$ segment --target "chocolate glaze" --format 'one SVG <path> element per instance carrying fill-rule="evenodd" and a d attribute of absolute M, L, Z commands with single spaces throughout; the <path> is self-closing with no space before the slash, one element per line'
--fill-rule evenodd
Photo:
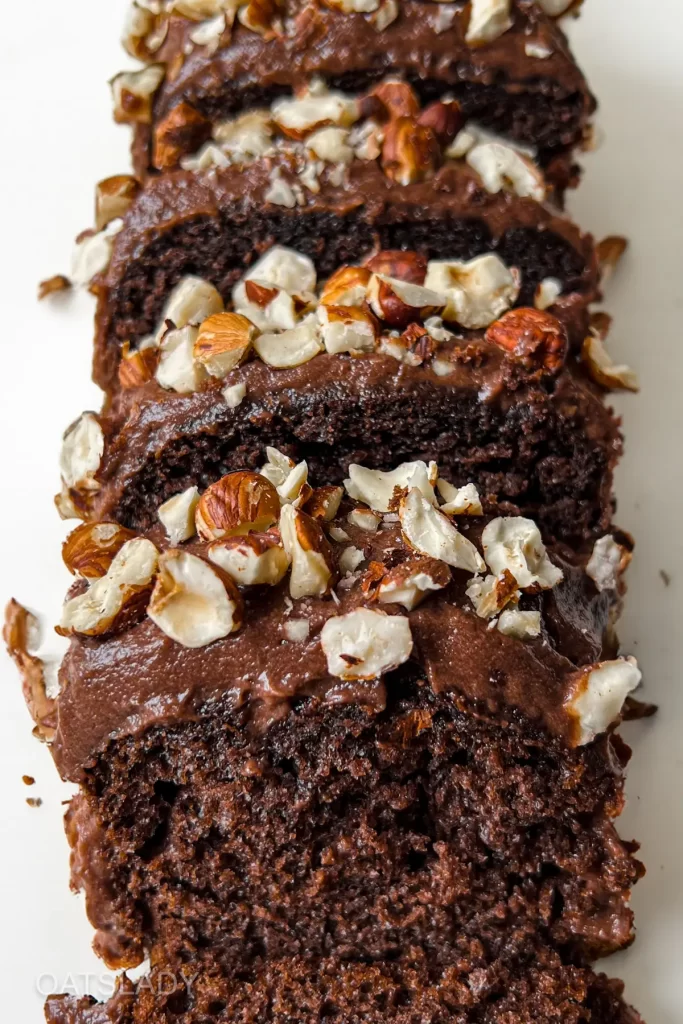
<path fill-rule="evenodd" d="M 430 181 L 404 186 L 388 181 L 377 164 L 357 161 L 351 166 L 346 183 L 336 187 L 324 174 L 318 195 L 304 190 L 304 204 L 291 210 L 265 202 L 273 167 L 277 165 L 284 177 L 296 181 L 293 157 L 283 154 L 275 160 L 265 159 L 243 168 L 233 167 L 201 175 L 177 170 L 150 180 L 129 211 L 122 230 L 116 237 L 110 268 L 93 283 L 98 296 L 94 377 L 101 386 L 114 390 L 121 342 L 137 342 L 155 327 L 170 289 L 188 272 L 210 279 L 228 301 L 233 285 L 256 258 L 275 243 L 287 244 L 312 257 L 322 277 L 333 272 L 341 262 L 356 262 L 376 248 L 413 248 L 437 258 L 469 258 L 494 249 L 510 265 L 522 265 L 522 302 L 531 302 L 537 282 L 524 272 L 525 251 L 535 244 L 540 252 L 554 245 L 557 249 L 556 265 L 537 271 L 563 279 L 563 309 L 570 309 L 569 326 L 576 326 L 572 340 L 580 344 L 587 331 L 587 304 L 599 295 L 597 262 L 592 239 L 551 207 L 507 192 L 492 194 L 484 190 L 475 172 L 462 162 L 448 163 Z M 450 236 L 465 232 L 458 253 Z"/>
<path fill-rule="evenodd" d="M 495 41 L 476 49 L 466 42 L 467 13 L 462 4 L 446 31 L 434 31 L 439 4 L 401 0 L 397 19 L 382 31 L 377 31 L 368 15 L 343 13 L 316 3 L 289 0 L 285 5 L 285 34 L 266 39 L 236 22 L 231 33 L 225 33 L 217 50 L 195 46 L 188 57 L 185 52 L 196 24 L 176 15 L 167 19 L 168 33 L 162 46 L 150 58 L 172 69 L 157 92 L 152 127 L 139 126 L 135 134 L 134 155 L 137 172 L 144 176 L 150 165 L 149 140 L 155 125 L 182 100 L 189 103 L 214 121 L 258 101 L 261 105 L 281 93 L 302 87 L 314 76 L 322 76 L 331 86 L 348 87 L 370 85 L 382 76 L 393 75 L 408 79 L 425 98 L 434 98 L 451 91 L 475 115 L 487 107 L 496 127 L 506 129 L 518 139 L 550 151 L 577 144 L 596 104 L 558 26 L 528 0 L 514 0 L 512 27 Z M 545 129 L 538 118 L 519 116 L 519 107 L 526 94 L 537 98 L 549 108 L 542 113 Z M 550 51 L 546 58 L 530 56 L 524 48 L 531 40 Z M 515 102 L 508 111 L 500 93 L 508 92 Z"/>
<path fill-rule="evenodd" d="M 228 690 L 238 705 L 248 701 L 253 728 L 263 729 L 283 715 L 292 699 L 310 697 L 333 703 L 359 703 L 371 710 L 382 710 L 391 675 L 374 682 L 349 682 L 330 676 L 318 637 L 323 625 L 331 617 L 369 603 L 361 588 L 361 570 L 351 588 L 337 588 L 338 598 L 306 598 L 289 603 L 287 579 L 279 587 L 246 589 L 244 624 L 238 633 L 200 649 L 188 649 L 169 639 L 147 616 L 117 635 L 100 638 L 74 638 L 61 668 L 57 731 L 52 750 L 62 777 L 76 781 L 111 738 L 138 734 L 154 724 L 164 725 L 200 716 L 207 702 Z M 549 555 L 564 571 L 565 579 L 552 594 L 522 598 L 522 606 L 542 609 L 542 635 L 533 641 L 519 641 L 489 628 L 488 622 L 477 617 L 465 592 L 471 575 L 454 569 L 451 584 L 408 614 L 414 641 L 413 658 L 436 692 L 448 692 L 464 707 L 505 723 L 522 719 L 528 726 L 574 742 L 575 721 L 564 705 L 581 667 L 614 654 L 611 625 L 619 604 L 614 592 L 599 595 L 582 568 L 586 560 L 564 548 L 553 548 Z M 344 514 L 338 522 L 367 559 L 397 565 L 409 555 L 398 526 L 388 523 L 375 535 L 348 524 Z M 309 619 L 309 641 L 294 644 L 285 638 L 284 625 L 289 617 Z M 459 528 L 477 544 L 486 520 L 480 517 L 458 517 Z M 150 535 L 160 548 L 167 545 L 159 528 Z M 388 614 L 405 614 L 399 605 L 381 605 Z M 193 542 L 188 548 L 200 554 L 205 546 Z"/>

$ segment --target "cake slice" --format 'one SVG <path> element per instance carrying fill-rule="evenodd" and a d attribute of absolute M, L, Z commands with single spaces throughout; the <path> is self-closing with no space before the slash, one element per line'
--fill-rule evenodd
<path fill-rule="evenodd" d="M 486 498 L 512 504 L 539 519 L 547 534 L 582 543 L 607 529 L 610 520 L 612 471 L 621 447 L 618 424 L 602 400 L 602 391 L 589 377 L 590 364 L 576 363 L 565 324 L 586 314 L 576 295 L 558 296 L 559 282 L 547 279 L 531 296 L 541 308 L 508 308 L 529 292 L 523 273 L 490 253 L 465 263 L 450 250 L 451 259 L 428 261 L 415 250 L 378 252 L 365 265 L 340 267 L 328 280 L 318 281 L 314 260 L 302 252 L 274 246 L 235 285 L 225 312 L 222 297 L 209 281 L 186 275 L 172 292 L 150 338 L 136 350 L 125 347 L 119 367 L 119 390 L 103 416 L 85 415 L 67 433 L 62 461 L 63 491 L 57 502 L 64 516 L 113 519 L 128 527 L 148 529 L 162 501 L 190 485 L 206 486 L 230 470 L 261 465 L 268 444 L 307 461 L 313 480 L 341 482 L 351 461 L 385 469 L 397 460 L 437 459 L 446 471 L 473 481 Z"/>
<path fill-rule="evenodd" d="M 621 984 L 584 968 L 563 965 L 551 950 L 530 944 L 527 962 L 500 961 L 490 973 L 480 969 L 468 977 L 466 965 L 453 971 L 436 972 L 423 960 L 376 963 L 341 962 L 332 958 L 310 962 L 303 958 L 286 959 L 231 975 L 212 964 L 157 965 L 151 974 L 136 985 L 123 978 L 111 1000 L 103 1006 L 88 998 L 50 997 L 46 1009 L 47 1024 L 204 1024 L 208 1019 L 221 1024 L 238 1020 L 247 1024 L 319 1024 L 332 1019 L 342 1024 L 386 1024 L 476 1024 L 634 1024 L 643 1024 L 637 1013 L 623 1002 Z"/>
<path fill-rule="evenodd" d="M 162 5 L 158 14 L 135 4 L 123 38 L 129 53 L 147 64 L 141 71 L 124 73 L 113 80 L 116 120 L 135 125 L 134 158 L 137 174 L 170 169 L 205 141 L 219 135 L 222 123 L 252 107 L 267 108 L 283 95 L 299 93 L 314 81 L 345 92 L 364 93 L 388 76 L 408 82 L 425 104 L 448 97 L 456 101 L 464 117 L 537 151 L 541 163 L 563 185 L 572 175 L 572 151 L 586 139 L 595 103 L 552 14 L 564 13 L 570 3 L 533 3 L 526 0 L 476 0 L 471 4 L 444 4 L 412 0 L 333 0 L 315 4 L 292 1 L 241 4 L 238 10 L 217 0 L 184 1 Z"/>
<path fill-rule="evenodd" d="M 98 950 L 111 966 L 135 965 L 157 945 L 186 962 L 210 949 L 229 970 L 254 959 L 330 955 L 353 960 L 390 960 L 414 947 L 443 969 L 460 962 L 465 943 L 481 943 L 482 966 L 523 955 L 531 934 L 572 962 L 585 963 L 631 943 L 629 891 L 642 869 L 613 827 L 622 805 L 623 769 L 630 753 L 611 728 L 640 675 L 633 659 L 617 658 L 612 624 L 620 603 L 621 571 L 629 559 L 628 542 L 617 534 L 601 538 L 589 557 L 555 545 L 547 551 L 532 520 L 483 512 L 476 487 L 450 484 L 424 463 L 405 464 L 388 474 L 353 466 L 345 488 L 309 489 L 306 470 L 272 449 L 262 473 L 231 473 L 201 495 L 193 488 L 161 506 L 158 526 L 142 538 L 111 523 L 81 525 L 65 544 L 65 561 L 80 577 L 66 603 L 59 631 L 73 637 L 61 669 L 52 754 L 63 777 L 81 784 L 68 816 L 75 886 L 84 890 Z"/>
<path fill-rule="evenodd" d="M 310 256 L 320 277 L 327 277 L 344 263 L 357 263 L 380 250 L 412 250 L 429 259 L 469 260 L 492 252 L 520 274 L 519 304 L 533 304 L 536 291 L 549 281 L 570 330 L 572 343 L 580 347 L 589 327 L 587 307 L 599 295 L 599 270 L 594 243 L 545 201 L 546 183 L 538 166 L 508 144 L 463 129 L 456 137 L 457 153 L 439 142 L 438 129 L 419 124 L 415 117 L 394 116 L 387 106 L 383 152 L 361 145 L 362 126 L 353 149 L 339 123 L 344 121 L 347 101 L 327 94 L 304 100 L 306 127 L 294 130 L 301 140 L 279 140 L 280 128 L 267 111 L 255 125 L 251 114 L 233 126 L 234 164 L 213 144 L 192 161 L 192 169 L 169 172 L 149 180 L 140 193 L 134 179 L 119 176 L 99 184 L 96 233 L 83 236 L 73 268 L 76 282 L 90 283 L 98 298 L 94 377 L 105 390 L 115 391 L 122 346 L 135 350 L 157 329 L 173 290 L 187 275 L 206 279 L 228 300 L 235 284 L 266 250 L 279 244 Z M 281 124 L 305 116 L 278 112 Z M 310 113 L 310 105 L 322 102 L 327 113 Z M 442 138 L 452 137 L 457 113 Z"/>

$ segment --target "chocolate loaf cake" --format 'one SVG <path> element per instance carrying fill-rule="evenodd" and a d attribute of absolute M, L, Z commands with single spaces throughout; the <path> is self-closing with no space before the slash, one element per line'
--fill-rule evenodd
<path fill-rule="evenodd" d="M 66 435 L 63 463 L 64 490 L 58 501 L 64 515 L 116 521 L 136 529 L 149 529 L 159 504 L 182 488 L 207 485 L 233 469 L 259 466 L 269 443 L 308 463 L 313 481 L 342 481 L 351 461 L 382 469 L 397 460 L 433 459 L 458 478 L 468 477 L 491 501 L 512 503 L 540 521 L 548 535 L 581 543 L 606 531 L 610 521 L 612 471 L 621 447 L 618 426 L 589 375 L 590 364 L 577 363 L 569 348 L 568 331 L 560 319 L 576 320 L 576 296 L 559 296 L 559 282 L 547 278 L 533 296 L 539 308 L 511 308 L 524 288 L 524 275 L 492 254 L 469 261 L 430 261 L 411 251 L 379 252 L 364 266 L 345 266 L 320 285 L 312 258 L 280 246 L 269 250 L 235 286 L 227 313 L 221 295 L 208 281 L 186 276 L 172 293 L 154 333 L 137 351 L 125 349 L 119 366 L 119 392 L 103 416 L 86 415 Z"/>
<path fill-rule="evenodd" d="M 42 662 L 29 648 L 31 618 L 13 601 L 4 636 L 21 673 L 27 705 L 62 777 L 79 788 L 66 813 L 73 889 L 83 892 L 97 953 L 112 970 L 151 965 L 139 982 L 122 975 L 109 1002 L 53 995 L 45 1007 L 50 1024 L 641 1024 L 616 982 L 595 971 L 595 962 L 634 941 L 631 889 L 643 873 L 636 846 L 617 834 L 630 751 L 617 731 L 642 677 L 635 658 L 621 655 L 615 631 L 633 542 L 613 524 L 612 474 L 621 450 L 620 424 L 603 400 L 605 390 L 637 387 L 629 368 L 612 364 L 604 344 L 609 318 L 590 309 L 624 240 L 598 246 L 563 214 L 564 190 L 577 183 L 576 151 L 590 142 L 594 100 L 556 19 L 580 3 L 563 0 L 134 0 L 124 34 L 125 49 L 143 65 L 112 80 L 116 121 L 133 125 L 133 171 L 98 184 L 94 229 L 79 237 L 72 279 L 97 295 L 94 377 L 105 393 L 103 410 L 82 414 L 63 438 L 59 514 L 84 520 L 64 542 L 63 558 L 74 578 L 56 631 L 69 640 L 56 694 L 48 693 Z"/>
<path fill-rule="evenodd" d="M 575 346 L 580 348 L 589 326 L 587 307 L 599 295 L 599 270 L 593 241 L 542 200 L 547 189 L 538 168 L 510 145 L 477 137 L 466 129 L 459 133 L 466 151 L 462 159 L 449 158 L 441 165 L 435 133 L 409 117 L 392 117 L 385 132 L 393 138 L 392 159 L 357 155 L 357 150 L 342 142 L 340 157 L 335 117 L 343 121 L 344 104 L 326 94 L 305 101 L 335 106 L 320 133 L 264 155 L 247 164 L 219 165 L 216 145 L 189 170 L 169 172 L 149 181 L 139 195 L 133 179 L 112 178 L 100 185 L 97 224 L 101 231 L 82 240 L 75 267 L 77 280 L 91 285 L 98 296 L 98 309 L 94 377 L 107 391 L 115 390 L 122 345 L 134 350 L 158 327 L 173 289 L 188 275 L 208 280 L 227 302 L 236 283 L 266 250 L 276 245 L 292 248 L 313 260 L 319 277 L 326 278 L 344 263 L 358 263 L 380 250 L 412 250 L 431 260 L 469 260 L 492 253 L 521 275 L 517 303 L 530 305 L 545 282 L 552 281 Z M 239 124 L 239 146 L 258 150 L 256 126 Z M 332 132 L 333 146 L 320 148 L 318 136 Z"/>
<path fill-rule="evenodd" d="M 60 631 L 74 637 L 61 669 L 61 680 L 52 750 L 61 774 L 82 787 L 67 816 L 75 886 L 84 889 L 99 953 L 113 966 L 132 966 L 157 945 L 185 963 L 207 950 L 229 969 L 258 960 L 305 956 L 386 961 L 414 947 L 443 969 L 459 962 L 470 942 L 481 943 L 483 963 L 524 956 L 530 935 L 558 951 L 567 963 L 584 963 L 631 943 L 630 889 L 642 870 L 612 824 L 620 810 L 627 749 L 610 728 L 640 676 L 634 659 L 617 658 L 612 626 L 618 608 L 629 543 L 618 534 L 601 538 L 588 558 L 556 546 L 546 551 L 535 523 L 520 517 L 484 515 L 476 487 L 451 485 L 424 463 L 405 464 L 388 474 L 353 466 L 345 487 L 309 488 L 306 470 L 271 448 L 263 473 L 232 473 L 200 495 L 195 487 L 161 506 L 158 526 L 141 539 L 114 524 L 84 524 L 66 541 L 65 562 L 81 576 L 65 606 Z"/>
<path fill-rule="evenodd" d="M 150 976 L 135 986 L 124 976 L 111 1000 L 103 1007 L 90 998 L 52 997 L 45 1010 L 48 1024 L 201 1024 L 207 1021 L 226 1023 L 238 1020 L 247 1024 L 315 1024 L 333 1019 L 341 1024 L 386 1024 L 513 1024 L 642 1024 L 639 1015 L 622 1001 L 622 985 L 584 968 L 563 965 L 553 951 L 530 943 L 526 964 L 502 958 L 491 972 L 476 967 L 468 976 L 466 964 L 455 970 L 435 972 L 423 958 L 406 962 L 356 963 L 327 958 L 312 962 L 297 957 L 265 964 L 260 971 L 248 970 L 233 975 L 199 964 L 157 965 Z"/>
<path fill-rule="evenodd" d="M 324 82 L 332 89 L 363 94 L 388 75 L 409 83 L 425 104 L 447 97 L 456 101 L 465 118 L 525 145 L 535 147 L 541 164 L 564 183 L 571 176 L 572 150 L 586 139 L 595 102 L 569 51 L 566 38 L 550 15 L 564 13 L 571 3 L 533 3 L 528 0 L 477 0 L 473 3 L 442 4 L 412 0 L 338 0 L 312 3 L 300 0 L 236 5 L 214 0 L 175 0 L 152 9 L 134 3 L 124 34 L 126 49 L 147 64 L 141 71 L 123 73 L 113 81 L 116 119 L 135 126 L 133 153 L 136 171 L 142 178 L 152 169 L 171 169 L 214 134 L 216 126 L 251 107 L 269 107 L 278 97 L 305 89 L 313 78 Z"/>

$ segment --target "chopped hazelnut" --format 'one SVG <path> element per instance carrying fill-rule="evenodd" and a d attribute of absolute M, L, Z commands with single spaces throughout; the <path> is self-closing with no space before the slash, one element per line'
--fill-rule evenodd
<path fill-rule="evenodd" d="M 422 554 L 446 563 L 453 567 L 475 573 L 483 571 L 485 563 L 475 546 L 459 532 L 449 518 L 428 502 L 417 488 L 411 487 L 401 499 L 399 506 L 399 518 L 404 539 L 411 548 Z"/>
<path fill-rule="evenodd" d="M 115 557 L 126 542 L 134 538 L 134 533 L 116 524 L 106 523 L 85 523 L 75 529 L 67 538 L 62 547 L 62 557 L 66 566 L 72 574 L 87 579 L 95 579 L 103 577 L 107 574 Z"/>
<path fill-rule="evenodd" d="M 149 618 L 170 638 L 188 648 L 203 647 L 236 631 L 241 627 L 243 611 L 242 600 L 232 580 L 198 556 L 176 549 L 170 549 L 159 558 L 159 572 L 148 609 Z"/>
<path fill-rule="evenodd" d="M 365 608 L 360 608 L 346 614 L 329 619 L 321 630 L 321 646 L 326 656 L 329 674 L 348 680 L 359 679 L 374 679 L 398 667 L 409 659 L 413 646 L 412 637 L 408 618 L 398 615 L 387 615 L 381 612 Z"/>
<path fill-rule="evenodd" d="M 238 471 L 225 476 L 210 486 L 201 497 L 196 510 L 196 524 L 199 535 L 206 540 L 214 540 L 268 529 L 276 523 L 280 512 L 280 500 L 274 485 L 261 474 L 247 471 Z"/>
<path fill-rule="evenodd" d="M 476 329 L 487 327 L 516 301 L 520 288 L 520 275 L 516 270 L 507 268 L 496 254 L 486 254 L 464 263 L 456 261 L 429 261 L 425 286 L 446 297 L 447 303 L 443 315 L 445 320 L 456 322 L 467 328 Z"/>
<path fill-rule="evenodd" d="M 64 606 L 58 633 L 65 636 L 76 634 L 88 636 L 97 636 L 105 634 L 115 627 L 116 621 L 126 606 L 145 596 L 150 589 L 158 561 L 158 551 L 153 543 L 143 538 L 135 538 L 125 542 L 112 561 L 105 575 L 94 580 L 86 591 L 68 600 Z"/>
<path fill-rule="evenodd" d="M 157 511 L 158 517 L 165 529 L 170 542 L 174 547 L 196 535 L 195 513 L 199 500 L 199 492 L 197 486 L 193 486 L 175 495 L 162 504 Z"/>
<path fill-rule="evenodd" d="M 508 569 L 521 589 L 533 592 L 540 589 L 551 589 L 563 579 L 563 572 L 552 563 L 548 556 L 537 525 L 530 519 L 510 516 L 497 518 L 488 523 L 482 534 L 482 544 L 486 561 L 494 574 L 499 575 Z"/>

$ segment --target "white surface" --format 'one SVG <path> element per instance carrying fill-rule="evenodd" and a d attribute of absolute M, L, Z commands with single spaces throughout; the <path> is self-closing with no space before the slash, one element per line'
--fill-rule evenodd
<path fill-rule="evenodd" d="M 683 693 L 679 664 L 683 648 L 679 623 L 683 583 L 681 446 L 683 421 L 683 291 L 681 172 L 683 164 L 683 10 L 678 0 L 586 0 L 581 20 L 573 29 L 577 54 L 601 100 L 600 123 L 607 137 L 600 151 L 586 159 L 585 181 L 570 205 L 583 226 L 597 234 L 628 233 L 633 247 L 608 292 L 607 307 L 617 316 L 610 348 L 640 371 L 643 393 L 617 402 L 626 419 L 627 453 L 618 476 L 619 521 L 636 535 L 638 545 L 621 632 L 624 647 L 638 655 L 646 676 L 646 696 L 663 707 L 657 720 L 627 728 L 635 751 L 621 833 L 640 838 L 648 872 L 634 894 L 639 939 L 630 951 L 604 963 L 604 969 L 627 979 L 627 994 L 650 1024 L 683 1022 Z M 5 243 L 1 252 L 3 390 L 0 408 L 2 445 L 2 602 L 12 594 L 55 620 L 67 579 L 58 548 L 65 531 L 52 508 L 60 433 L 83 408 L 98 406 L 98 393 L 89 380 L 92 305 L 88 297 L 37 305 L 36 282 L 69 267 L 72 236 L 91 223 L 93 183 L 127 166 L 127 132 L 110 124 L 107 79 L 124 64 L 117 43 L 125 1 L 35 0 L 4 5 L 0 58 L 4 151 L 0 167 L 0 197 Z M 63 789 L 58 785 L 48 752 L 33 740 L 13 665 L 1 659 L 0 759 L 3 785 L 0 824 L 0 958 L 3 979 L 3 1019 L 14 1024 L 37 1024 L 42 1020 L 40 988 L 75 988 L 107 995 L 112 979 L 92 954 L 81 902 L 67 889 L 67 851 L 61 825 Z M 34 775 L 38 783 L 30 791 L 21 783 L 21 774 Z M 25 805 L 28 795 L 43 797 L 40 810 Z M 666 588 L 660 569 L 672 576 Z"/>

